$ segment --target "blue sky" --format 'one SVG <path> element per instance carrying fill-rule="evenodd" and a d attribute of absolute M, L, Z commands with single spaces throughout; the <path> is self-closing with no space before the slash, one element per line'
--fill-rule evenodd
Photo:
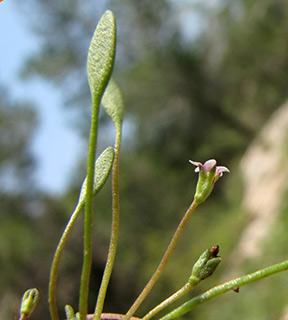
<path fill-rule="evenodd" d="M 18 79 L 17 75 L 26 57 L 37 50 L 40 45 L 39 41 L 28 29 L 25 19 L 16 8 L 17 3 L 12 0 L 5 0 L 0 3 L 0 23 L 1 27 L 0 38 L 0 55 L 1 59 L 0 70 L 0 82 L 6 86 L 11 96 L 18 100 L 25 100 L 32 101 L 37 111 L 40 122 L 32 144 L 33 151 L 38 161 L 38 165 L 36 174 L 39 185 L 43 190 L 54 193 L 63 191 L 67 182 L 69 181 L 69 175 L 81 150 L 82 145 L 80 140 L 76 133 L 69 129 L 69 113 L 61 107 L 62 102 L 59 93 L 56 88 L 46 82 L 39 79 L 35 79 L 23 82 Z"/>

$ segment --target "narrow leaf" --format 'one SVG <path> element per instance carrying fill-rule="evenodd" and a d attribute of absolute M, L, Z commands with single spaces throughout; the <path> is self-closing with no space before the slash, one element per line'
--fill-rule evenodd
<path fill-rule="evenodd" d="M 102 99 L 102 104 L 104 109 L 111 118 L 116 126 L 119 125 L 120 127 L 123 121 L 124 113 L 124 103 L 120 90 L 116 84 L 111 78 L 105 91 L 104 95 Z"/>
<path fill-rule="evenodd" d="M 107 147 L 101 154 L 96 161 L 95 166 L 95 172 L 93 190 L 93 195 L 95 196 L 101 189 L 104 185 L 107 180 L 111 170 L 114 158 L 114 151 L 112 147 Z M 83 181 L 78 203 L 85 202 L 86 190 L 86 186 L 87 182 L 85 177 L 84 183 Z"/>
<path fill-rule="evenodd" d="M 91 92 L 92 98 L 95 101 L 100 100 L 103 94 L 108 82 L 112 72 L 114 61 L 115 56 L 116 38 L 116 28 L 115 17 L 111 11 L 106 11 L 101 18 L 97 26 L 92 39 L 91 42 L 88 54 L 87 67 L 88 80 Z"/>

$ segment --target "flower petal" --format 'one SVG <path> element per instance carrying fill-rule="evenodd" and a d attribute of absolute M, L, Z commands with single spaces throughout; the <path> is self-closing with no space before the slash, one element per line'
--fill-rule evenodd
<path fill-rule="evenodd" d="M 197 167 L 194 171 L 197 172 L 199 172 L 201 167 L 202 170 L 203 168 L 203 164 L 200 162 L 189 160 L 189 162 L 193 165 Z"/>
<path fill-rule="evenodd" d="M 204 165 L 200 162 L 189 160 L 190 163 L 196 166 L 202 166 Z"/>
<path fill-rule="evenodd" d="M 214 159 L 209 159 L 211 160 L 206 161 L 203 166 L 203 170 L 206 172 L 210 172 L 217 164 L 216 160 Z"/>
<path fill-rule="evenodd" d="M 223 166 L 217 166 L 216 169 L 216 174 L 221 173 L 228 172 L 229 174 L 230 171 L 227 167 Z"/>

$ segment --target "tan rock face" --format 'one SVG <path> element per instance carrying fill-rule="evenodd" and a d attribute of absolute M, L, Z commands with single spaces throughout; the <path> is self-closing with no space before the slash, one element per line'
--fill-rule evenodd
<path fill-rule="evenodd" d="M 263 249 L 261 245 L 262 240 L 267 236 L 274 222 L 278 216 L 283 192 L 288 185 L 287 181 L 288 175 L 288 102 L 272 115 L 268 123 L 264 126 L 259 135 L 251 144 L 243 158 L 241 165 L 241 170 L 243 178 L 244 189 L 243 204 L 245 211 L 251 216 L 251 221 L 243 232 L 240 239 L 239 244 L 232 255 L 237 255 L 238 264 L 242 260 L 249 259 L 261 254 Z"/>

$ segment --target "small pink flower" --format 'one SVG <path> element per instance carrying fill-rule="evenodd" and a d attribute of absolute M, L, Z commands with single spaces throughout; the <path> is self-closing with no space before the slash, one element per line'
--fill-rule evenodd
<path fill-rule="evenodd" d="M 189 160 L 190 163 L 196 166 L 195 172 L 199 172 L 199 177 L 194 198 L 196 202 L 201 203 L 205 201 L 212 191 L 215 183 L 223 174 L 225 172 L 230 172 L 229 169 L 223 166 L 217 166 L 217 163 L 215 159 L 210 159 L 203 164 L 199 162 L 195 161 Z"/>
<path fill-rule="evenodd" d="M 202 170 L 207 173 L 209 172 L 216 167 L 215 175 L 214 178 L 216 182 L 221 176 L 222 176 L 224 172 L 228 172 L 229 174 L 230 170 L 227 167 L 223 166 L 217 166 L 217 162 L 215 159 L 212 159 L 208 160 L 203 164 L 199 162 L 195 161 L 189 160 L 189 162 L 197 167 L 195 170 L 195 172 L 200 172 L 200 170 Z"/>

